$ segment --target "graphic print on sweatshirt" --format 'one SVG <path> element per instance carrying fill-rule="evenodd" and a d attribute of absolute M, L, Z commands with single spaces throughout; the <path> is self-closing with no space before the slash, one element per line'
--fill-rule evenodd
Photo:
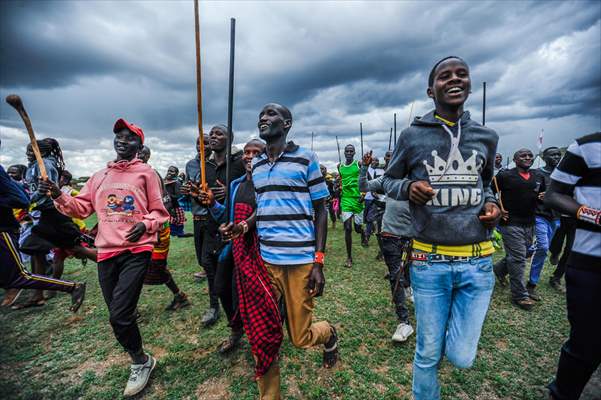
<path fill-rule="evenodd" d="M 435 197 L 426 203 L 428 205 L 442 207 L 471 205 L 474 206 L 480 204 L 482 197 L 482 189 L 478 187 L 478 183 L 482 169 L 483 161 L 483 156 L 479 159 L 477 150 L 473 150 L 471 155 L 466 161 L 462 156 L 458 144 L 459 138 L 453 138 L 453 140 L 447 161 L 438 156 L 438 151 L 434 149 L 431 153 L 433 157 L 433 165 L 430 165 L 427 160 L 422 160 L 428 174 L 430 184 L 433 188 L 435 193 Z"/>
<path fill-rule="evenodd" d="M 106 217 L 130 217 L 131 220 L 120 221 L 131 223 L 135 222 L 137 214 L 141 213 L 136 206 L 135 196 L 138 189 L 134 186 L 122 183 L 103 184 L 100 188 L 106 201 L 104 209 L 103 211 Z"/>

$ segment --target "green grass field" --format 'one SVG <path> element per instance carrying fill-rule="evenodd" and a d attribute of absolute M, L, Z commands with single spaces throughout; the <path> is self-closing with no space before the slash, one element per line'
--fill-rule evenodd
<path fill-rule="evenodd" d="M 341 225 L 329 232 L 325 295 L 317 301 L 316 318 L 329 320 L 339 327 L 341 362 L 334 370 L 321 369 L 321 349 L 305 351 L 293 348 L 286 337 L 281 352 L 282 391 L 284 399 L 409 399 L 411 391 L 412 361 L 415 343 L 414 336 L 402 345 L 392 344 L 390 337 L 396 325 L 388 284 L 384 279 L 386 268 L 382 262 L 375 261 L 376 243 L 373 239 L 370 248 L 355 247 L 355 266 L 350 270 L 342 267 L 344 260 L 344 245 Z M 128 376 L 128 358 L 118 345 L 109 327 L 107 310 L 101 296 L 94 262 L 83 267 L 78 260 L 70 260 L 65 269 L 65 279 L 88 281 L 87 299 L 78 314 L 68 313 L 69 295 L 59 295 L 42 308 L 32 308 L 21 311 L 1 310 L 2 336 L 0 343 L 0 399 L 119 399 Z M 254 399 L 259 394 L 253 380 L 253 363 L 247 343 L 238 351 L 227 357 L 216 354 L 215 349 L 228 334 L 225 318 L 211 329 L 199 329 L 199 321 L 208 304 L 206 281 L 195 284 L 191 274 L 199 269 L 195 258 L 192 238 L 172 239 L 169 263 L 178 284 L 191 297 L 192 307 L 172 313 L 163 310 L 172 298 L 165 286 L 144 287 L 139 305 L 143 318 L 141 328 L 146 347 L 158 358 L 158 365 L 142 397 L 149 399 Z M 444 361 L 440 373 L 444 399 L 545 399 L 545 387 L 554 375 L 560 347 L 568 333 L 564 298 L 546 285 L 551 268 L 546 265 L 540 287 L 543 302 L 531 312 L 522 311 L 510 305 L 508 289 L 496 288 L 484 328 L 477 360 L 472 370 L 457 370 Z"/>

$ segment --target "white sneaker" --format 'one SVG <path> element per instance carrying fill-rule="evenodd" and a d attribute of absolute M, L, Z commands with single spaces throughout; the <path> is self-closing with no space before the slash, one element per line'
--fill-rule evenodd
<path fill-rule="evenodd" d="M 405 294 L 406 299 L 412 303 L 414 303 L 413 291 L 411 287 L 411 286 L 404 288 Z"/>
<path fill-rule="evenodd" d="M 126 397 L 130 397 L 135 395 L 141 392 L 146 386 L 148 382 L 151 372 L 155 368 L 156 364 L 156 359 L 147 353 L 148 358 L 147 362 L 143 364 L 132 364 L 130 367 L 130 376 L 124 391 L 123 395 Z"/>
<path fill-rule="evenodd" d="M 400 323 L 397 327 L 395 332 L 392 336 L 392 341 L 399 342 L 403 342 L 407 340 L 408 338 L 414 331 L 411 325 L 407 323 Z"/>

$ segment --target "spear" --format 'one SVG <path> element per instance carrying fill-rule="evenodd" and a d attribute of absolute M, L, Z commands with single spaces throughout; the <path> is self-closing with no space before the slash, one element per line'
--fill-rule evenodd
<path fill-rule="evenodd" d="M 339 164 L 341 164 L 341 158 L 339 142 L 338 140 L 338 136 L 336 134 L 336 138 L 337 148 L 338 152 Z"/>
<path fill-rule="evenodd" d="M 360 124 L 360 136 L 361 152 L 361 156 L 362 158 L 364 154 L 363 143 L 363 136 L 362 121 Z"/>
<path fill-rule="evenodd" d="M 203 190 L 207 190 L 206 177 L 206 171 L 205 173 L 206 166 L 205 155 L 204 136 L 202 122 L 202 91 L 201 68 L 200 39 L 199 11 L 198 0 L 194 0 L 195 24 L 195 34 L 196 56 L 196 70 L 197 92 L 197 105 L 198 119 L 199 141 L 200 174 L 201 180 L 201 187 Z"/>
<path fill-rule="evenodd" d="M 409 114 L 407 126 L 410 126 L 412 114 L 413 110 L 414 102 L 411 103 L 410 112 Z"/>
<path fill-rule="evenodd" d="M 394 146 L 396 149 L 397 137 L 397 131 L 396 116 L 397 116 L 395 112 L 394 115 Z"/>
<path fill-rule="evenodd" d="M 482 125 L 485 125 L 486 115 L 486 82 L 483 82 L 483 97 L 482 116 Z"/>
<path fill-rule="evenodd" d="M 391 126 L 390 131 L 388 147 L 388 151 L 392 150 L 391 149 L 392 139 L 393 133 L 393 129 Z"/>
<path fill-rule="evenodd" d="M 231 168 L 231 156 L 232 146 L 233 128 L 232 124 L 233 112 L 234 79 L 235 44 L 235 18 L 230 18 L 230 24 L 231 28 L 230 33 L 230 54 L 229 77 L 228 106 L 227 122 L 228 126 L 228 132 L 226 154 L 226 207 L 227 223 L 230 223 L 230 208 L 231 198 L 230 194 Z"/>

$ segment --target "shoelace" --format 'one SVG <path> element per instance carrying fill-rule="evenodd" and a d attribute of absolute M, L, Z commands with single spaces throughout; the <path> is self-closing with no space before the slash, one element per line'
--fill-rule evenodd
<path fill-rule="evenodd" d="M 131 366 L 131 372 L 130 376 L 129 381 L 134 382 L 137 380 L 139 375 L 144 367 L 142 364 L 141 366 L 137 367 Z"/>

